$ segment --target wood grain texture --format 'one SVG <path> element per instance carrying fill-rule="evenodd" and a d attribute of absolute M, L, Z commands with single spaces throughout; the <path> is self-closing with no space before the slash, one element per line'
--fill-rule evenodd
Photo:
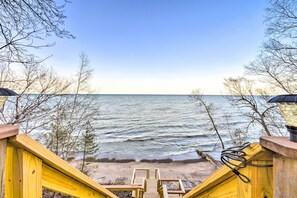
<path fill-rule="evenodd" d="M 38 198 L 42 197 L 42 184 L 41 180 L 42 172 L 42 161 L 38 158 L 30 153 L 26 151 L 23 151 L 22 154 L 23 161 L 22 164 L 22 176 L 23 180 L 22 184 L 23 192 L 23 198 Z"/>
<path fill-rule="evenodd" d="M 274 163 L 273 173 L 274 177 L 274 196 L 275 198 L 279 198 L 296 197 L 297 195 L 297 181 L 296 177 L 297 173 L 297 160 L 295 159 L 289 158 L 276 154 L 275 154 L 273 159 Z"/>
<path fill-rule="evenodd" d="M 205 198 L 239 198 L 237 188 L 233 188 L 237 185 L 237 181 L 235 176 L 230 177 L 230 178 L 219 184 L 214 188 L 212 188 L 194 197 Z"/>
<path fill-rule="evenodd" d="M 184 196 L 185 198 L 196 197 L 201 194 L 205 191 L 209 190 L 226 181 L 233 177 L 234 177 L 234 173 L 231 170 L 231 169 L 226 166 L 223 166 L 215 172 L 209 177 L 205 180 L 199 185 L 189 192 Z M 258 144 L 254 143 L 249 147 L 244 150 L 247 154 L 245 157 L 248 162 L 261 159 L 262 160 L 272 160 L 272 152 L 269 151 L 265 149 Z M 232 161 L 233 163 L 238 165 L 242 163 L 236 161 Z M 237 188 L 237 184 L 232 188 Z"/>
<path fill-rule="evenodd" d="M 260 145 L 274 152 L 282 155 L 288 157 L 297 159 L 297 143 L 290 141 L 289 141 L 288 137 L 267 136 L 262 136 L 260 139 Z"/>
<path fill-rule="evenodd" d="M 73 179 L 78 181 L 83 184 L 103 194 L 107 197 L 116 198 L 117 196 L 112 193 L 108 190 L 104 188 L 99 184 L 92 180 L 87 176 L 76 169 L 50 151 L 34 140 L 29 137 L 25 134 L 21 134 L 14 137 L 10 138 L 9 139 L 9 144 L 14 145 L 12 146 L 20 147 L 26 150 L 41 159 L 43 162 L 45 164 Z"/>
<path fill-rule="evenodd" d="M 22 149 L 11 147 L 9 146 L 7 149 L 6 167 L 5 182 L 5 198 L 38 198 L 42 197 L 41 173 L 42 171 L 42 161 L 38 158 L 26 151 Z"/>
<path fill-rule="evenodd" d="M 22 160 L 17 148 L 14 148 L 8 145 L 7 150 L 6 164 L 5 171 L 5 197 L 8 198 L 17 198 L 21 197 L 21 187 L 20 182 L 22 182 L 22 177 L 19 166 Z"/>
<path fill-rule="evenodd" d="M 103 187 L 112 191 L 132 191 L 132 195 L 133 194 L 135 198 L 139 198 L 143 194 L 144 188 L 142 186 L 136 185 L 103 185 Z"/>
<path fill-rule="evenodd" d="M 54 191 L 59 192 L 76 197 L 87 198 L 101 198 L 106 197 L 105 195 L 100 193 L 89 187 L 70 177 L 60 172 L 45 164 L 41 167 L 43 167 L 42 176 L 42 186 L 46 188 Z"/>
<path fill-rule="evenodd" d="M 139 189 L 139 190 L 143 190 L 143 187 L 142 186 L 134 185 L 102 185 L 102 187 L 112 190 L 119 191 L 123 190 L 124 191 L 131 191 Z"/>
<path fill-rule="evenodd" d="M 0 139 L 3 139 L 17 135 L 19 132 L 19 126 L 17 125 L 8 125 L 0 124 Z"/>
<path fill-rule="evenodd" d="M 7 143 L 7 139 L 0 139 L 0 198 L 3 198 L 4 194 L 4 177 L 5 165 L 6 157 Z"/>
<path fill-rule="evenodd" d="M 246 183 L 242 182 L 239 178 L 237 178 L 238 186 L 238 197 L 257 198 L 273 198 L 273 168 L 271 167 L 262 167 L 248 166 L 245 168 L 240 170 L 241 173 L 246 176 L 250 179 L 250 183 Z M 272 160 L 268 161 L 253 161 L 252 163 L 256 165 L 270 165 L 272 164 Z"/>

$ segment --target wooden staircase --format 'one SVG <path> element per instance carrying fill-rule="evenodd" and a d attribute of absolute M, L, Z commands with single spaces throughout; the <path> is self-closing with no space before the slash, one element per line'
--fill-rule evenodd
<path fill-rule="evenodd" d="M 157 186 L 158 186 L 158 179 L 152 178 L 150 178 L 145 180 L 146 186 L 146 192 L 145 192 L 143 197 L 146 198 L 160 198 L 160 197 Z"/>
<path fill-rule="evenodd" d="M 47 189 L 75 197 L 84 198 L 116 198 L 118 197 L 76 169 L 34 140 L 25 134 L 19 134 L 19 127 L 15 125 L 0 125 L 0 198 L 3 198 L 5 193 L 5 198 L 42 198 L 42 189 Z"/>
<path fill-rule="evenodd" d="M 181 180 L 175 179 L 161 179 L 160 173 L 159 169 L 155 169 L 154 175 L 152 178 L 150 174 L 150 169 L 144 168 L 137 168 L 139 169 L 134 169 L 131 181 L 131 185 L 140 185 L 144 186 L 143 192 L 143 196 L 139 196 L 139 197 L 148 198 L 177 198 L 182 197 L 183 194 L 185 194 L 185 191 L 182 183 Z M 179 189 L 173 190 L 167 190 L 167 185 L 171 183 L 172 184 L 173 183 L 177 184 L 178 188 Z M 134 197 L 138 197 L 138 195 L 134 194 L 133 195 Z"/>

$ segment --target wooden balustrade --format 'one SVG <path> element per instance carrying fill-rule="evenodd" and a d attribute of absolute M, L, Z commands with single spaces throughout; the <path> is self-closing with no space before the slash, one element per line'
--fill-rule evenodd
<path fill-rule="evenodd" d="M 159 168 L 156 168 L 155 171 L 155 179 L 160 179 L 161 177 Z"/>
<path fill-rule="evenodd" d="M 4 190 L 3 187 L 3 181 L 1 178 L 0 189 L 0 194 L 2 198 L 4 193 L 6 198 L 38 198 L 42 197 L 42 188 L 50 189 L 51 190 L 76 197 L 84 197 L 93 198 L 102 197 L 114 198 L 118 197 L 108 190 L 92 180 L 88 177 L 63 160 L 34 140 L 25 134 L 18 135 L 18 126 L 0 125 L 0 167 L 1 175 L 4 175 Z"/>
<path fill-rule="evenodd" d="M 40 144 L 25 134 L 18 135 L 19 130 L 18 126 L 6 125 L 0 125 L 0 198 L 38 198 L 42 197 L 42 189 L 44 188 L 76 197 L 80 197 L 97 198 L 98 197 L 115 198 L 118 197 L 105 188 L 112 190 L 133 191 L 136 197 L 142 197 L 145 190 L 145 180 L 150 178 L 149 168 L 135 169 L 132 176 L 131 185 L 121 185 L 101 186 L 57 156 L 45 148 Z M 244 197 L 251 198 L 264 197 L 268 198 L 277 197 L 292 197 L 297 194 L 295 177 L 297 173 L 297 143 L 289 142 L 286 138 L 276 137 L 261 137 L 261 145 L 254 143 L 244 150 L 247 155 L 245 157 L 248 163 L 253 164 L 237 170 L 241 173 L 245 175 L 250 179 L 249 183 L 242 182 L 227 166 L 223 166 L 191 191 L 184 196 L 184 198 L 203 197 Z M 154 175 L 158 182 L 158 189 L 161 197 L 167 198 L 171 194 L 184 194 L 184 189 L 181 180 L 164 179 L 160 179 L 160 172 L 157 168 Z M 175 190 L 168 190 L 164 182 L 178 182 L 179 189 Z M 135 172 L 142 172 L 145 174 L 141 177 L 137 177 Z M 231 161 L 235 164 L 239 165 L 242 163 L 237 161 Z M 273 168 L 269 165 L 273 164 Z"/>
<path fill-rule="evenodd" d="M 143 179 L 143 178 L 146 179 L 150 178 L 150 169 L 146 168 L 135 168 L 133 171 L 133 172 L 131 180 L 131 184 L 142 185 Z M 142 177 L 137 177 L 137 174 L 141 173 L 139 172 L 145 173 L 145 177 L 141 176 Z"/>
<path fill-rule="evenodd" d="M 209 177 L 205 180 L 199 185 L 185 195 L 184 198 L 205 197 L 216 197 L 225 198 L 234 197 L 257 198 L 262 197 L 269 198 L 273 198 L 273 169 L 270 165 L 272 164 L 272 152 L 264 148 L 256 143 L 254 143 L 244 150 L 247 155 L 245 157 L 248 163 L 250 163 L 257 166 L 248 165 L 244 168 L 237 170 L 246 176 L 250 179 L 250 183 L 245 183 L 238 178 L 232 171 L 231 169 L 226 166 L 223 166 L 215 172 Z M 241 165 L 241 162 L 237 161 L 232 161 L 233 164 Z"/>
<path fill-rule="evenodd" d="M 158 180 L 158 189 L 162 189 L 164 185 L 166 186 L 166 184 L 164 183 L 172 184 L 176 183 L 178 185 L 177 189 L 169 189 L 166 187 L 166 191 L 168 195 L 173 194 L 183 195 L 185 194 L 185 190 L 182 182 L 180 179 L 165 179 L 163 178 Z M 161 192 L 158 193 L 161 194 Z"/>
<path fill-rule="evenodd" d="M 133 197 L 138 198 L 142 198 L 143 196 L 144 191 L 144 187 L 143 186 L 135 185 L 103 185 L 103 187 L 112 191 L 132 191 L 132 194 L 136 195 Z"/>
<path fill-rule="evenodd" d="M 19 128 L 18 126 L 8 125 L 0 125 L 0 198 L 3 198 L 4 194 L 4 185 L 5 165 L 7 149 L 7 142 L 8 138 L 14 136 L 18 134 Z"/>
<path fill-rule="evenodd" d="M 159 189 L 159 192 L 160 198 L 168 198 L 168 194 L 167 187 L 165 184 L 163 185 L 160 187 L 159 187 L 158 191 Z"/>
<path fill-rule="evenodd" d="M 279 137 L 268 136 L 260 138 L 260 145 L 267 149 L 271 150 L 273 154 L 273 194 L 275 198 L 296 197 L 297 195 L 297 179 L 296 181 L 297 173 L 297 143 L 289 141 L 289 137 Z"/>
<path fill-rule="evenodd" d="M 297 182 L 296 178 L 297 174 L 297 143 L 289 141 L 288 137 L 265 136 L 260 138 L 260 144 L 255 143 L 244 150 L 247 154 L 245 157 L 248 163 L 247 167 L 237 170 L 246 176 L 250 179 L 249 183 L 242 182 L 227 166 L 223 166 L 195 188 L 184 196 L 184 198 L 203 197 L 221 197 L 219 198 L 236 197 L 255 198 L 262 197 L 269 198 L 296 197 L 297 191 L 296 186 Z M 238 165 L 241 163 L 237 161 L 231 161 Z"/>

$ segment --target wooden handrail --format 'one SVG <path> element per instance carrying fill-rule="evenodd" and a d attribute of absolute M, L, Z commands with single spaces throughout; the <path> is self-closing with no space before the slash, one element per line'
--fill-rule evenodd
<path fill-rule="evenodd" d="M 150 178 L 150 169 L 146 168 L 135 168 L 133 171 L 133 172 L 131 180 L 131 184 L 136 184 L 141 185 L 141 183 L 135 183 L 136 176 L 137 172 L 142 171 L 140 172 L 145 172 L 146 174 L 145 180 L 146 179 Z"/>
<path fill-rule="evenodd" d="M 134 169 L 132 174 L 131 183 L 132 184 L 134 184 L 135 179 L 136 175 L 134 174 L 136 174 L 136 170 Z"/>
<path fill-rule="evenodd" d="M 161 178 L 160 171 L 157 167 L 155 170 L 155 179 L 159 179 L 158 180 Z"/>
<path fill-rule="evenodd" d="M 0 124 L 0 139 L 4 139 L 17 135 L 19 132 L 19 126 L 17 125 L 10 125 Z"/>
<path fill-rule="evenodd" d="M 144 188 L 143 186 L 135 185 L 103 185 L 103 187 L 112 191 L 130 191 L 135 192 L 135 198 L 142 198 L 142 193 L 143 195 Z"/>
<path fill-rule="evenodd" d="M 18 134 L 19 130 L 19 126 L 17 125 L 8 125 L 0 124 L 0 198 L 3 198 L 4 196 L 4 181 L 5 165 L 6 157 L 7 145 L 7 141 L 9 137 L 15 136 Z"/>
<path fill-rule="evenodd" d="M 168 198 L 167 186 L 165 184 L 163 185 L 159 188 L 159 192 L 160 198 Z"/>
<path fill-rule="evenodd" d="M 118 197 L 108 190 L 92 180 L 88 177 L 60 158 L 37 142 L 25 134 L 21 134 L 10 138 L 8 142 L 5 171 L 5 194 L 7 198 L 40 197 L 42 196 L 42 187 L 76 197 L 104 197 L 114 198 Z"/>
<path fill-rule="evenodd" d="M 209 177 L 191 191 L 184 195 L 184 198 L 203 197 L 213 196 L 214 197 L 219 196 L 227 197 L 227 195 L 231 197 L 252 197 L 251 194 L 255 195 L 255 197 L 271 197 L 266 195 L 269 194 L 271 190 L 272 176 L 272 167 L 270 166 L 272 162 L 272 153 L 262 147 L 257 143 L 253 143 L 243 151 L 246 153 L 245 158 L 247 162 L 252 162 L 255 164 L 260 164 L 259 168 L 253 166 L 249 166 L 244 169 L 239 169 L 240 172 L 245 174 L 253 180 L 255 180 L 248 184 L 243 183 L 240 179 L 238 179 L 231 169 L 226 166 L 223 166 L 215 172 Z M 241 165 L 241 162 L 232 160 L 231 162 L 237 165 Z M 259 183 L 254 181 L 260 178 L 264 180 Z M 210 195 L 206 193 L 214 193 Z"/>
<path fill-rule="evenodd" d="M 132 191 L 133 190 L 141 190 L 142 188 L 142 186 L 134 185 L 103 185 L 101 186 L 107 189 L 114 190 Z"/>
<path fill-rule="evenodd" d="M 185 190 L 182 182 L 181 179 L 167 179 L 161 178 L 163 179 L 159 179 L 158 182 L 158 188 L 162 187 L 164 184 L 164 182 L 177 182 L 178 184 L 178 190 L 168 190 L 167 188 L 167 193 L 170 194 L 178 194 L 182 195 L 185 194 Z"/>

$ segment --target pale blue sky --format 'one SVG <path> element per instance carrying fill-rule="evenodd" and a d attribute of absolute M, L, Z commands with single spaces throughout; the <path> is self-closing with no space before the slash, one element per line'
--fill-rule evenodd
<path fill-rule="evenodd" d="M 202 88 L 206 94 L 220 94 L 223 89 L 222 83 L 224 78 L 243 74 L 243 65 L 254 59 L 264 39 L 264 26 L 263 22 L 264 10 L 267 2 L 263 0 L 250 1 L 246 0 L 87 0 L 81 1 L 75 0 L 66 8 L 66 14 L 68 18 L 66 22 L 66 28 L 77 37 L 73 40 L 63 39 L 57 39 L 55 47 L 42 51 L 42 55 L 54 55 L 48 62 L 64 75 L 74 73 L 79 59 L 78 55 L 82 51 L 88 55 L 95 73 L 92 83 L 101 93 L 160 94 L 189 94 L 193 88 Z"/>

